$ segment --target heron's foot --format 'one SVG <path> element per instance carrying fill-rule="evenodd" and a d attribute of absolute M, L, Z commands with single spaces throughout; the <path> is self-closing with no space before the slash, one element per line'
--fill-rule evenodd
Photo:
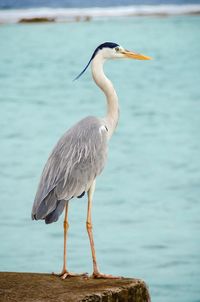
<path fill-rule="evenodd" d="M 54 275 L 59 276 L 62 280 L 72 277 L 79 277 L 77 276 L 86 277 L 84 278 L 88 277 L 88 273 L 79 273 L 69 272 L 65 270 L 64 270 L 59 274 L 51 273 Z"/>
<path fill-rule="evenodd" d="M 115 276 L 108 274 L 104 274 L 99 272 L 95 272 L 92 274 L 92 278 L 97 279 L 121 279 L 124 277 L 119 276 Z"/>

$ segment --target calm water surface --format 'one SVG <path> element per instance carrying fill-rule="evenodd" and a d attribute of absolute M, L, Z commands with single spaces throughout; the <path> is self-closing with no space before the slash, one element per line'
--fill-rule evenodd
<path fill-rule="evenodd" d="M 200 94 L 199 90 L 200 80 L 200 41 L 199 37 L 200 17 L 188 17 L 115 19 L 85 23 L 25 25 L 1 25 L 0 30 L 0 161 L 0 269 L 7 271 L 51 272 L 60 270 L 62 266 L 62 248 L 63 240 L 62 225 L 63 217 L 56 223 L 46 226 L 42 221 L 36 222 L 31 221 L 30 216 L 33 201 L 42 168 L 53 146 L 66 129 L 83 117 L 89 115 L 103 116 L 105 112 L 104 96 L 94 84 L 89 71 L 76 82 L 71 81 L 84 67 L 95 47 L 106 40 L 120 43 L 125 47 L 154 57 L 154 61 L 113 61 L 106 64 L 105 71 L 112 80 L 119 96 L 121 108 L 121 119 L 117 130 L 110 143 L 110 150 L 108 164 L 102 175 L 98 178 L 93 209 L 93 220 L 97 254 L 100 267 L 103 272 L 146 279 L 154 302 L 200 302 L 200 238 L 199 234 L 200 222 Z M 85 228 L 86 210 L 87 199 L 74 200 L 70 201 L 69 216 L 70 224 L 68 261 L 70 270 L 92 272 L 89 244 Z"/>

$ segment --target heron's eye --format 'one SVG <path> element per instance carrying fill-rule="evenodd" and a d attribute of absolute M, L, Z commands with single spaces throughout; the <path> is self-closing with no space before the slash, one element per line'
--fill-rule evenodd
<path fill-rule="evenodd" d="M 121 49 L 118 47 L 119 46 L 115 47 L 116 52 L 117 52 Z"/>

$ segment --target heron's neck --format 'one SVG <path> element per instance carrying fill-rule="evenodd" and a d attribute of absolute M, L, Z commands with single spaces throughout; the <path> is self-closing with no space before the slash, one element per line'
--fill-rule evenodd
<path fill-rule="evenodd" d="M 111 137 L 117 125 L 119 117 L 119 109 L 118 98 L 114 88 L 111 82 L 105 75 L 103 69 L 103 65 L 105 61 L 100 55 L 98 55 L 93 59 L 92 64 L 92 72 L 93 78 L 96 83 L 99 87 L 104 93 L 106 97 L 107 101 L 107 114 L 105 118 L 104 118 L 108 131 L 109 138 Z"/>

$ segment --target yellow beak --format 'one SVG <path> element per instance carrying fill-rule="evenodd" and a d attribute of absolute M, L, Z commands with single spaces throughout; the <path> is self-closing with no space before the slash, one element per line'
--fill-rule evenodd
<path fill-rule="evenodd" d="M 142 54 L 135 53 L 131 51 L 126 50 L 122 52 L 123 55 L 128 58 L 140 60 L 151 60 L 152 58 L 148 56 L 146 56 Z"/>

